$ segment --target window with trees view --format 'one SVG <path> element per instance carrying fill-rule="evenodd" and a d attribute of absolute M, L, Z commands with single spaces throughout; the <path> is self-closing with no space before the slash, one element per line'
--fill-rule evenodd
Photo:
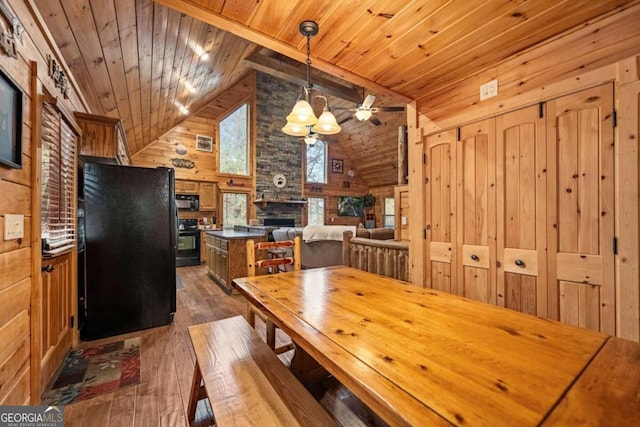
<path fill-rule="evenodd" d="M 325 225 L 325 198 L 310 197 L 307 201 L 308 214 L 307 217 L 307 225 Z"/>
<path fill-rule="evenodd" d="M 395 198 L 384 198 L 384 205 L 383 203 L 384 211 L 384 228 L 394 228 L 395 220 Z"/>
<path fill-rule="evenodd" d="M 314 145 L 306 145 L 306 181 L 313 183 L 327 183 L 327 172 L 326 174 L 327 166 L 327 150 L 325 141 L 317 140 Z"/>
<path fill-rule="evenodd" d="M 248 223 L 247 214 L 248 199 L 247 194 L 241 193 L 223 193 L 223 226 L 243 225 Z"/>
<path fill-rule="evenodd" d="M 219 167 L 220 173 L 234 174 L 239 175 L 249 175 L 249 106 L 246 102 L 220 121 L 219 162 Z"/>

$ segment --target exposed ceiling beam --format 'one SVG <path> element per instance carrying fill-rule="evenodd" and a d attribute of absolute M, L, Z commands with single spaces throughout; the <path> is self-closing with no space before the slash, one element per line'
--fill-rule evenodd
<path fill-rule="evenodd" d="M 250 28 L 240 23 L 229 19 L 201 5 L 182 0 L 153 0 L 157 3 L 161 4 L 218 28 L 231 33 L 303 63 L 306 59 L 306 52 Z M 412 98 L 351 72 L 323 60 L 312 55 L 312 59 L 315 68 L 354 84 L 364 87 L 376 93 L 386 94 L 400 101 L 407 103 L 412 102 Z"/>
<path fill-rule="evenodd" d="M 303 86 L 307 84 L 306 75 L 306 65 L 301 64 L 297 65 L 288 63 L 276 58 L 257 53 L 254 54 L 244 59 L 245 64 L 254 69 L 287 81 Z M 346 86 L 333 81 L 312 72 L 311 82 L 314 89 L 319 91 L 357 104 L 362 102 L 364 89 L 353 86 Z"/>

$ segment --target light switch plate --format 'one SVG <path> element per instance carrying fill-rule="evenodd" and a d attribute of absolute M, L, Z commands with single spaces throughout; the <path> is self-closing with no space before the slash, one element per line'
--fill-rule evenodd
<path fill-rule="evenodd" d="M 3 215 L 5 219 L 4 228 L 4 240 L 12 240 L 22 238 L 24 237 L 24 215 L 8 214 Z"/>

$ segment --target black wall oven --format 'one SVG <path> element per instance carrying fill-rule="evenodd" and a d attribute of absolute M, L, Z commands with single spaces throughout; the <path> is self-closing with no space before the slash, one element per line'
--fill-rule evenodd
<path fill-rule="evenodd" d="M 198 265 L 200 264 L 200 252 L 201 238 L 196 219 L 178 219 L 178 240 L 176 262 L 176 267 Z"/>

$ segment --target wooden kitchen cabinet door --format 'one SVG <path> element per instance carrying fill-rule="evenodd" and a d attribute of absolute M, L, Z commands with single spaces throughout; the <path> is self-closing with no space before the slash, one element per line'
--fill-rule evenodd
<path fill-rule="evenodd" d="M 435 289 L 455 294 L 457 281 L 455 268 L 456 262 L 455 240 L 456 198 L 456 130 L 454 129 L 425 137 L 425 198 L 426 202 L 425 211 L 426 218 L 425 277 L 426 286 Z"/>
<path fill-rule="evenodd" d="M 200 192 L 200 210 L 212 211 L 217 209 L 217 191 L 216 184 L 210 183 L 201 182 L 199 190 Z"/>
<path fill-rule="evenodd" d="M 546 163 L 545 122 L 541 105 L 527 108 L 496 117 L 496 135 L 497 261 L 497 304 L 521 312 L 547 318 L 546 229 Z"/>
<path fill-rule="evenodd" d="M 547 105 L 548 182 L 548 217 L 549 317 L 566 323 L 615 335 L 614 242 L 614 174 L 613 90 L 612 83 L 550 101 Z"/>
<path fill-rule="evenodd" d="M 457 144 L 457 190 L 457 225 L 456 229 L 457 271 L 457 279 L 452 283 L 457 284 L 457 294 L 483 302 L 496 304 L 496 211 L 495 170 L 495 120 L 493 118 L 460 127 L 460 140 Z"/>

